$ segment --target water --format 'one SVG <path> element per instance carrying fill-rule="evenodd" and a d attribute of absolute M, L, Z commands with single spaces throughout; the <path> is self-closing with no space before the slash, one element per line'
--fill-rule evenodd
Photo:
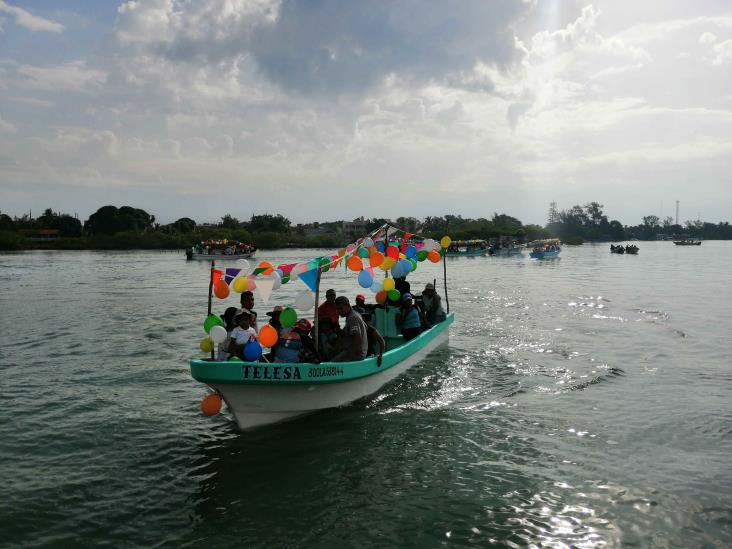
<path fill-rule="evenodd" d="M 207 266 L 170 253 L 35 252 L 0 256 L 0 404 L 0 545 L 30 547 L 59 545 L 304 547 L 561 546 L 729 546 L 732 542 L 732 380 L 729 339 L 732 328 L 732 242 L 707 242 L 699 248 L 679 248 L 668 242 L 640 243 L 640 256 L 611 256 L 608 245 L 566 247 L 560 260 L 541 262 L 524 259 L 449 258 L 450 309 L 457 314 L 449 342 L 375 396 L 346 407 L 247 433 L 238 432 L 227 414 L 205 419 L 197 409 L 205 388 L 190 378 L 187 359 L 197 356 L 206 304 Z M 324 285 L 355 296 L 355 276 L 328 272 Z M 414 291 L 436 277 L 441 287 L 441 267 L 425 263 L 411 278 Z M 266 254 L 277 263 L 317 255 L 305 249 Z M 303 284 L 285 285 L 270 303 L 286 303 Z"/>

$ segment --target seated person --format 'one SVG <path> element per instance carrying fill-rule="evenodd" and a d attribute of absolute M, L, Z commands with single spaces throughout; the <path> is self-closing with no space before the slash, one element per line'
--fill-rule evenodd
<path fill-rule="evenodd" d="M 254 314 L 254 318 L 251 325 L 255 332 L 258 332 L 258 327 L 256 319 L 257 315 L 253 310 L 254 302 L 254 296 L 252 291 L 246 291 L 241 294 L 240 299 L 241 308 L 249 311 Z"/>
<path fill-rule="evenodd" d="M 413 339 L 419 335 L 422 331 L 423 321 L 430 327 L 424 318 L 420 310 L 413 305 L 412 295 L 408 293 L 402 296 L 400 311 L 396 316 L 397 326 L 400 327 L 402 335 L 406 341 Z"/>
<path fill-rule="evenodd" d="M 292 327 L 292 329 L 282 334 L 278 340 L 274 350 L 274 362 L 283 363 L 312 363 L 316 364 L 321 362 L 320 356 L 315 348 L 314 341 L 309 335 L 312 327 L 311 322 L 306 319 L 299 319 Z"/>
<path fill-rule="evenodd" d="M 395 285 L 395 289 L 399 291 L 401 296 L 411 292 L 411 288 L 410 284 L 406 279 L 406 277 L 399 277 L 394 279 Z"/>
<path fill-rule="evenodd" d="M 244 346 L 251 341 L 257 341 L 257 335 L 251 324 L 252 313 L 247 309 L 239 309 L 234 317 L 234 322 L 236 326 L 232 331 L 230 338 L 228 353 L 234 354 L 244 360 L 243 353 Z"/>
<path fill-rule="evenodd" d="M 279 334 L 283 327 L 280 321 L 280 315 L 284 308 L 280 305 L 276 305 L 272 311 L 266 313 L 266 315 L 270 317 L 269 324 L 273 326 L 277 330 L 278 334 Z"/>
<path fill-rule="evenodd" d="M 377 355 L 377 365 L 381 366 L 384 353 L 386 349 L 386 344 L 384 339 L 375 327 L 370 324 L 372 317 L 371 313 L 368 312 L 361 316 L 366 324 L 367 331 L 368 347 L 367 356 Z"/>
<path fill-rule="evenodd" d="M 328 289 L 326 293 L 326 301 L 318 307 L 318 321 L 320 322 L 326 320 L 338 327 L 339 321 L 338 311 L 335 304 L 336 296 L 336 292 L 332 289 Z"/>
<path fill-rule="evenodd" d="M 353 310 L 347 297 L 340 296 L 335 300 L 335 304 L 341 317 L 345 318 L 345 326 L 342 337 L 341 350 L 330 360 L 334 362 L 353 361 L 361 360 L 366 357 L 368 348 L 368 341 L 366 325 L 362 318 L 357 312 Z"/>
<path fill-rule="evenodd" d="M 330 320 L 320 319 L 318 324 L 318 335 L 320 354 L 323 360 L 328 360 L 337 353 L 336 347 L 342 331 L 339 325 L 334 325 Z"/>
<path fill-rule="evenodd" d="M 234 317 L 237 311 L 237 307 L 228 307 L 221 317 L 224 322 L 224 326 L 227 332 L 227 337 L 223 342 L 219 343 L 218 342 L 216 360 L 219 361 L 227 361 L 231 354 L 228 352 L 231 334 L 235 327 L 234 321 Z"/>
<path fill-rule="evenodd" d="M 447 318 L 441 304 L 441 297 L 436 293 L 434 285 L 428 282 L 422 294 L 422 301 L 426 318 L 429 323 L 433 324 L 441 322 Z"/>
<path fill-rule="evenodd" d="M 353 310 L 362 315 L 366 313 L 365 302 L 365 296 L 362 294 L 357 294 L 355 300 L 355 305 L 353 306 Z"/>

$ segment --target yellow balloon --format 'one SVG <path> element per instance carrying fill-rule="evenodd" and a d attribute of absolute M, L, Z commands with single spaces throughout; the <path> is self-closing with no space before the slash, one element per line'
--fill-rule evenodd
<path fill-rule="evenodd" d="M 213 342 L 209 337 L 205 337 L 200 340 L 199 344 L 200 350 L 207 353 L 212 351 L 214 347 L 214 343 Z"/>
<path fill-rule="evenodd" d="M 399 256 L 400 259 L 406 259 L 406 255 L 402 253 L 400 253 Z"/>
<path fill-rule="evenodd" d="M 390 278 L 385 278 L 383 282 L 383 290 L 387 292 L 394 289 L 395 287 L 395 283 L 394 279 Z"/>
<path fill-rule="evenodd" d="M 396 262 L 393 258 L 389 257 L 385 257 L 384 261 L 379 266 L 380 269 L 384 271 L 391 269 Z"/>
<path fill-rule="evenodd" d="M 450 237 L 448 236 L 443 236 L 441 240 L 440 239 L 440 244 L 443 249 L 447 249 L 450 245 L 452 241 Z"/>
<path fill-rule="evenodd" d="M 247 291 L 248 281 L 247 277 L 238 277 L 233 280 L 232 287 L 235 292 L 240 293 Z"/>

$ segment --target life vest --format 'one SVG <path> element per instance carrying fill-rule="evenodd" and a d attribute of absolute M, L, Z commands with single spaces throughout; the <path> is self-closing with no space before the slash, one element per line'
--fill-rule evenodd
<path fill-rule="evenodd" d="M 275 357 L 274 362 L 283 363 L 295 363 L 299 362 L 299 355 L 303 345 L 302 339 L 297 332 L 292 331 L 280 335 L 277 343 L 275 347 Z"/>

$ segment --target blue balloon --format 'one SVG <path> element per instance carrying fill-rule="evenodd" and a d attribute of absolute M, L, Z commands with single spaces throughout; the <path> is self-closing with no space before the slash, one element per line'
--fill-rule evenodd
<path fill-rule="evenodd" d="M 372 275 L 366 270 L 362 270 L 359 272 L 358 279 L 359 285 L 364 288 L 370 288 L 374 281 Z"/>
<path fill-rule="evenodd" d="M 385 254 L 385 249 L 384 245 L 382 241 L 380 241 L 376 243 L 377 250 L 383 254 L 384 252 Z"/>
<path fill-rule="evenodd" d="M 408 246 L 405 252 L 405 256 L 408 258 L 416 258 L 417 252 L 417 248 L 413 245 L 409 245 L 411 246 Z"/>
<path fill-rule="evenodd" d="M 400 266 L 401 271 L 402 275 L 400 276 L 406 277 L 412 270 L 412 265 L 409 261 L 409 260 L 404 259 L 397 262 Z"/>
<path fill-rule="evenodd" d="M 373 293 L 377 293 L 382 290 L 382 284 L 379 282 L 374 278 L 373 284 L 370 288 L 370 289 Z"/>
<path fill-rule="evenodd" d="M 262 348 L 260 344 L 256 341 L 249 341 L 244 347 L 244 352 L 243 350 L 244 357 L 247 361 L 252 362 L 257 361 L 261 358 L 262 354 Z"/>
<path fill-rule="evenodd" d="M 398 262 L 393 265 L 391 269 L 391 273 L 394 278 L 399 278 L 403 276 L 402 273 L 403 268 L 402 267 L 399 262 Z"/>

